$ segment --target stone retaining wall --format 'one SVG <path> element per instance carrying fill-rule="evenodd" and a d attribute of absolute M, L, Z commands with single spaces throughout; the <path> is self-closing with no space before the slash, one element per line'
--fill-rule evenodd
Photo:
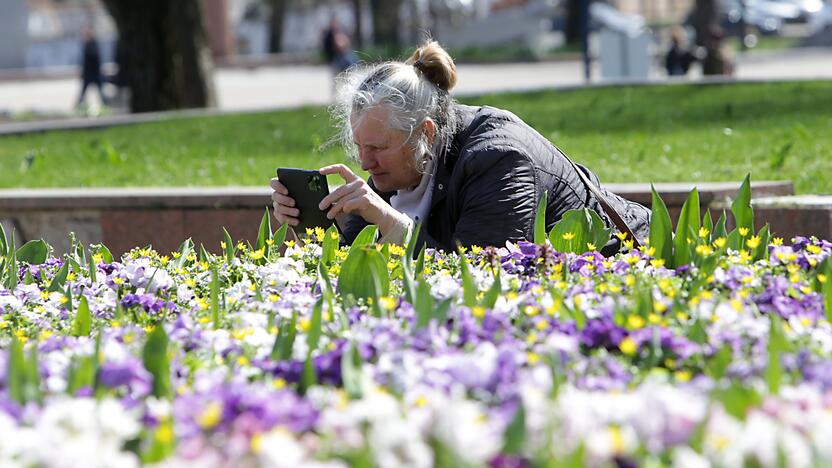
<path fill-rule="evenodd" d="M 234 239 L 255 240 L 261 217 L 271 203 L 269 187 L 211 187 L 204 188 L 50 189 L 28 190 L 0 190 L 0 220 L 9 236 L 14 228 L 17 244 L 32 239 L 43 238 L 54 247 L 57 254 L 69 250 L 69 232 L 74 232 L 79 240 L 85 244 L 103 242 L 117 256 L 135 247 L 151 245 L 159 252 L 175 251 L 184 239 L 191 237 L 197 245 L 202 244 L 209 250 L 217 252 L 223 236 L 222 227 L 226 228 Z M 779 211 L 758 209 L 757 218 L 760 225 L 767 221 L 777 230 L 799 233 L 831 237 L 830 224 L 809 223 L 815 216 L 795 217 L 784 223 Z M 724 207 L 739 187 L 737 183 L 698 183 L 702 207 Z M 675 220 L 693 184 L 686 183 L 656 184 L 657 189 Z M 649 206 L 651 201 L 650 185 L 645 184 L 608 184 L 608 188 L 624 197 Z M 794 194 L 791 182 L 758 182 L 751 185 L 755 197 L 770 197 Z"/>

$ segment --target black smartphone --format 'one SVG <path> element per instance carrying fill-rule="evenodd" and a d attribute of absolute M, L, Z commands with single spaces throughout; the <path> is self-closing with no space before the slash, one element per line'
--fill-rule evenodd
<path fill-rule="evenodd" d="M 320 227 L 327 230 L 335 221 L 326 217 L 327 212 L 319 209 L 320 202 L 329 194 L 329 190 L 326 177 L 317 171 L 292 168 L 277 168 L 278 179 L 288 190 L 289 196 L 293 198 L 299 211 L 299 224 L 294 229 L 300 229 L 299 234 L 307 228 Z"/>

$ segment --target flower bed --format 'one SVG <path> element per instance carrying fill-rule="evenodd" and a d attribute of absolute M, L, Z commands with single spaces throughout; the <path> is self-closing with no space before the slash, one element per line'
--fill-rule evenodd
<path fill-rule="evenodd" d="M 311 231 L 301 243 L 284 242 L 285 229 L 273 234 L 265 222 L 255 247 L 225 241 L 223 256 L 212 255 L 188 242 L 169 256 L 137 248 L 115 262 L 105 247 L 80 248 L 61 259 L 47 257 L 45 244 L 31 243 L 17 250 L 5 246 L 0 304 L 2 391 L 0 395 L 0 465 L 131 466 L 141 463 L 264 466 L 441 466 L 616 465 L 739 466 L 745 462 L 768 466 L 820 466 L 832 463 L 832 330 L 829 319 L 831 243 L 797 237 L 789 246 L 776 238 L 769 243 L 743 229 L 743 210 L 737 207 L 738 228 L 728 234 L 721 223 L 707 223 L 683 236 L 685 244 L 662 253 L 662 227 L 655 225 L 649 246 L 606 258 L 595 252 L 557 252 L 552 246 L 592 237 L 592 228 L 556 227 L 545 240 L 449 253 L 426 251 L 413 260 L 411 247 L 377 246 L 370 228 L 350 247 L 338 247 L 334 231 Z"/>

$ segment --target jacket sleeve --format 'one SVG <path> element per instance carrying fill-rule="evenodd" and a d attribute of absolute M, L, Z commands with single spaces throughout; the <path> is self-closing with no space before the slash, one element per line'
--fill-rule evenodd
<path fill-rule="evenodd" d="M 463 178 L 459 195 L 460 212 L 453 236 L 454 240 L 464 246 L 476 245 L 485 246 L 503 246 L 506 241 L 531 240 L 533 236 L 534 217 L 538 201 L 536 174 L 531 160 L 527 155 L 508 145 L 503 146 L 493 143 L 487 149 L 474 152 L 464 158 Z"/>

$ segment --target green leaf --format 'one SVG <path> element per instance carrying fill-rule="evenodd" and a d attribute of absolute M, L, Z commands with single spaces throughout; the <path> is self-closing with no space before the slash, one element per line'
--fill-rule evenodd
<path fill-rule="evenodd" d="M 34 284 L 35 282 L 34 278 L 33 278 L 29 269 L 27 268 L 25 272 L 24 279 L 24 284 L 29 285 Z"/>
<path fill-rule="evenodd" d="M 424 272 L 425 256 L 426 247 L 423 245 L 417 258 L 415 268 L 413 272 L 417 275 L 423 275 Z"/>
<path fill-rule="evenodd" d="M 158 323 L 149 334 L 143 348 L 142 354 L 144 367 L 153 377 L 153 389 L 152 394 L 158 398 L 171 399 L 170 369 L 167 353 L 169 340 L 162 323 Z"/>
<path fill-rule="evenodd" d="M 349 346 L 343 354 L 341 360 L 341 368 L 343 387 L 348 397 L 353 400 L 361 399 L 363 395 L 363 387 L 362 358 L 354 342 L 350 341 Z"/>
<path fill-rule="evenodd" d="M 220 321 L 219 292 L 220 288 L 217 268 L 212 265 L 211 269 L 210 298 L 210 307 L 211 317 L 214 329 L 219 329 L 221 325 Z"/>
<path fill-rule="evenodd" d="M 712 238 L 714 230 L 713 221 L 710 212 L 710 210 L 706 209 L 705 214 L 702 220 L 702 226 L 710 233 L 709 237 L 704 240 L 709 243 Z"/>
<path fill-rule="evenodd" d="M 753 261 L 757 261 L 768 257 L 768 247 L 770 240 L 770 236 L 769 225 L 767 222 L 760 230 L 757 234 L 757 236 L 759 239 L 759 243 L 757 247 L 753 249 L 752 255 Z"/>
<path fill-rule="evenodd" d="M 342 263 L 338 281 L 338 288 L 343 298 L 350 294 L 355 298 L 374 298 L 376 303 L 379 296 L 388 295 L 390 288 L 390 278 L 386 263 L 382 254 L 372 245 L 360 245 L 351 247 L 346 260 Z"/>
<path fill-rule="evenodd" d="M 25 395 L 25 391 L 27 376 L 23 346 L 16 336 L 12 335 L 10 346 L 9 345 L 6 379 L 7 390 L 9 398 L 21 405 L 26 404 Z"/>
<path fill-rule="evenodd" d="M 694 187 L 683 205 L 677 225 L 674 241 L 674 266 L 679 266 L 689 264 L 692 257 L 691 252 L 692 248 L 692 244 L 697 238 L 691 236 L 691 231 L 696 234 L 699 229 L 699 218 L 700 208 L 698 191 Z"/>
<path fill-rule="evenodd" d="M 494 280 L 492 284 L 486 292 L 481 302 L 481 306 L 487 309 L 492 309 L 496 303 L 502 292 L 501 277 L 500 271 L 499 269 L 495 271 Z"/>
<path fill-rule="evenodd" d="M 26 384 L 24 388 L 24 398 L 28 401 L 40 401 L 42 397 L 40 389 L 40 376 L 38 360 L 38 350 L 36 345 L 32 345 L 29 351 L 29 356 L 26 362 L 25 370 L 26 372 Z"/>
<path fill-rule="evenodd" d="M 285 319 L 281 321 L 271 353 L 271 359 L 280 361 L 287 360 L 292 358 L 294 343 L 297 331 L 297 312 L 293 310 L 291 319 Z"/>
<path fill-rule="evenodd" d="M 733 358 L 733 353 L 731 347 L 728 345 L 723 345 L 716 353 L 707 360 L 706 367 L 708 374 L 716 381 L 717 381 L 724 377 L 729 366 Z"/>
<path fill-rule="evenodd" d="M 464 255 L 460 254 L 460 265 L 462 281 L 463 297 L 463 304 L 469 307 L 473 307 L 477 305 L 477 295 L 479 292 L 473 277 L 470 272 L 467 260 Z"/>
<path fill-rule="evenodd" d="M 433 311 L 433 319 L 437 321 L 438 324 L 444 324 L 447 320 L 447 314 L 451 306 L 454 301 L 454 297 L 448 297 L 439 303 Z"/>
<path fill-rule="evenodd" d="M 187 260 L 187 257 L 192 253 L 194 253 L 194 245 L 192 239 L 188 238 L 180 245 L 179 252 L 180 256 L 176 260 L 175 264 L 177 268 L 182 268 Z"/>
<path fill-rule="evenodd" d="M 738 192 L 737 196 L 733 201 L 731 205 L 731 209 L 735 222 L 737 228 L 744 228 L 748 229 L 748 236 L 752 235 L 755 231 L 754 227 L 753 210 L 750 203 L 751 199 L 750 174 L 747 174 Z"/>
<path fill-rule="evenodd" d="M 319 298 L 315 303 L 312 310 L 312 315 L 310 321 L 310 327 L 307 333 L 307 347 L 310 353 L 317 349 L 322 331 L 322 298 Z"/>
<path fill-rule="evenodd" d="M 288 224 L 284 223 L 276 231 L 273 236 L 273 245 L 278 249 L 282 248 L 285 242 L 287 232 L 288 228 Z"/>
<path fill-rule="evenodd" d="M 780 317 L 775 314 L 769 314 L 770 322 L 770 330 L 767 349 L 768 353 L 768 365 L 765 371 L 765 378 L 769 392 L 774 395 L 778 395 L 783 378 L 783 371 L 780 357 L 787 349 L 787 342 L 784 333 Z"/>
<path fill-rule="evenodd" d="M 418 278 L 417 289 L 414 307 L 416 314 L 416 328 L 419 329 L 426 327 L 432 317 L 434 308 L 434 301 L 431 292 L 430 286 L 424 278 Z"/>
<path fill-rule="evenodd" d="M 406 251 L 405 255 L 402 259 L 403 263 L 412 264 L 413 257 L 416 247 L 418 239 L 422 227 L 421 220 L 415 224 L 415 225 L 408 233 L 406 245 Z"/>
<path fill-rule="evenodd" d="M 85 296 L 81 295 L 75 318 L 72 327 L 72 335 L 77 337 L 82 336 L 89 336 L 91 329 L 91 314 L 88 302 Z"/>
<path fill-rule="evenodd" d="M 526 437 L 525 409 L 521 399 L 518 405 L 514 415 L 511 421 L 504 432 L 502 453 L 507 454 L 521 454 L 524 446 Z"/>
<path fill-rule="evenodd" d="M 32 240 L 27 242 L 16 251 L 16 256 L 18 260 L 33 265 L 38 265 L 42 264 L 46 261 L 48 254 L 48 246 L 44 240 Z"/>
<path fill-rule="evenodd" d="M 716 239 L 721 237 L 727 239 L 728 233 L 727 235 L 727 230 L 726 226 L 727 222 L 727 218 L 725 210 L 723 210 L 714 228 L 713 232 L 712 239 Z"/>
<path fill-rule="evenodd" d="M 114 262 L 114 258 L 110 250 L 104 245 L 100 244 L 97 248 L 97 253 L 102 256 L 102 261 L 107 264 L 110 264 Z"/>
<path fill-rule="evenodd" d="M 262 216 L 258 231 L 258 236 L 256 242 L 256 250 L 263 249 L 268 254 L 269 246 L 266 241 L 272 239 L 271 222 L 271 218 L 270 213 L 268 208 L 266 208 L 263 216 Z"/>
<path fill-rule="evenodd" d="M 824 303 L 826 317 L 829 322 L 832 322 L 832 263 L 828 257 L 818 266 L 816 280 L 818 284 L 818 288 L 822 294 Z"/>
<path fill-rule="evenodd" d="M 329 227 L 325 233 L 324 240 L 322 246 L 322 252 L 320 262 L 328 266 L 332 264 L 335 260 L 335 253 L 338 249 L 339 245 L 339 236 L 337 228 L 334 225 Z"/>
<path fill-rule="evenodd" d="M 311 351 L 305 360 L 299 386 L 299 392 L 301 395 L 305 395 L 309 388 L 310 388 L 316 384 L 316 374 L 313 361 Z"/>
<path fill-rule="evenodd" d="M 711 393 L 711 397 L 715 400 L 720 402 L 728 413 L 740 420 L 744 421 L 749 409 L 758 406 L 762 403 L 762 398 L 760 394 L 755 391 L 753 387 L 749 386 L 745 386 L 733 381 L 729 388 L 720 388 L 715 390 Z"/>
<path fill-rule="evenodd" d="M 232 264 L 235 257 L 236 250 L 235 245 L 232 238 L 224 226 L 223 228 L 225 248 L 225 258 L 228 265 Z"/>
<path fill-rule="evenodd" d="M 600 216 L 593 210 L 587 208 L 579 210 L 567 210 L 549 233 L 549 240 L 555 250 L 562 252 L 582 253 L 592 250 L 597 250 L 603 247 L 609 239 L 612 230 L 607 228 Z M 594 249 L 590 249 L 590 243 Z"/>
<path fill-rule="evenodd" d="M 655 249 L 654 257 L 665 261 L 665 266 L 669 268 L 673 268 L 673 252 L 672 229 L 671 219 L 666 206 L 664 202 L 651 184 L 652 198 L 652 209 L 649 238 L 649 246 Z"/>
<path fill-rule="evenodd" d="M 18 264 L 17 260 L 16 251 L 12 250 L 7 266 L 7 274 L 6 285 L 7 289 L 11 290 L 15 289 L 18 283 Z M 12 235 L 12 242 L 14 242 L 14 232 Z"/>
<path fill-rule="evenodd" d="M 97 282 L 97 266 L 94 259 L 92 253 L 88 259 L 88 272 L 91 283 Z M 152 277 L 151 280 L 152 282 Z"/>
<path fill-rule="evenodd" d="M 379 228 L 375 225 L 371 224 L 364 227 L 359 233 L 351 245 L 351 250 L 357 247 L 368 245 L 376 242 L 376 236 Z"/>
<path fill-rule="evenodd" d="M 545 190 L 539 202 L 537 207 L 534 225 L 534 243 L 540 245 L 544 245 L 546 240 L 546 221 L 545 217 L 546 213 L 548 193 Z"/>
<path fill-rule="evenodd" d="M 175 450 L 176 446 L 176 442 L 174 424 L 172 418 L 166 417 L 160 421 L 156 428 L 149 431 L 150 435 L 150 442 L 148 447 L 141 455 L 142 464 L 154 464 L 162 461 L 169 457 Z"/>
<path fill-rule="evenodd" d="M 8 252 L 9 246 L 7 237 L 4 229 L 2 223 L 0 223 L 0 257 L 6 257 Z"/>

